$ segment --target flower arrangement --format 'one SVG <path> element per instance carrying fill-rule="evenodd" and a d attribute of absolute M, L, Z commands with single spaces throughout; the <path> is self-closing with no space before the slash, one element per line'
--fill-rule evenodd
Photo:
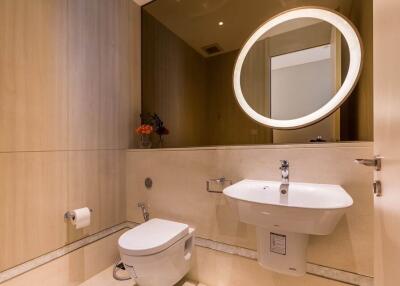
<path fill-rule="evenodd" d="M 155 129 L 156 134 L 159 136 L 159 144 L 161 148 L 163 144 L 163 136 L 164 136 L 169 134 L 169 130 L 165 127 L 163 122 L 157 114 L 153 114 L 155 115 L 152 115 L 153 122 Z"/>
<path fill-rule="evenodd" d="M 140 115 L 142 123 L 142 125 L 136 129 L 137 134 L 142 134 L 138 132 L 144 132 L 145 134 L 149 134 L 149 135 L 154 132 L 159 136 L 159 147 L 162 147 L 163 143 L 163 136 L 167 135 L 171 132 L 165 127 L 163 122 L 159 116 L 155 113 L 154 114 L 148 113 L 146 114 L 142 114 Z M 151 133 L 146 133 L 146 132 L 150 132 Z"/>
<path fill-rule="evenodd" d="M 136 131 L 140 136 L 139 147 L 144 149 L 151 148 L 152 144 L 150 137 L 150 136 L 153 132 L 153 126 L 148 124 L 143 124 L 137 128 Z"/>

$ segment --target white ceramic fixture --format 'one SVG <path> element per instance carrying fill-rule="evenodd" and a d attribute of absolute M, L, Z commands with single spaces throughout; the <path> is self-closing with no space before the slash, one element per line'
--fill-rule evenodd
<path fill-rule="evenodd" d="M 353 200 L 341 186 L 335 185 L 299 183 L 291 182 L 287 193 L 283 195 L 280 191 L 281 182 L 269 181 L 244 180 L 226 188 L 223 192 L 228 199 L 229 203 L 238 216 L 240 221 L 257 226 L 257 247 L 259 264 L 271 270 L 292 275 L 304 275 L 306 264 L 305 258 L 308 239 L 309 235 L 327 235 L 331 233 L 347 209 L 353 204 Z"/>
<path fill-rule="evenodd" d="M 295 129 L 311 125 L 323 119 L 336 111 L 350 94 L 357 82 L 361 71 L 363 53 L 361 40 L 357 31 L 350 21 L 335 11 L 324 8 L 308 7 L 304 7 L 287 11 L 272 18 L 257 29 L 251 36 L 245 44 L 240 52 L 235 65 L 233 79 L 234 91 L 237 101 L 245 113 L 257 122 L 270 127 L 278 129 Z M 241 87 L 241 73 L 244 62 L 247 55 L 255 43 L 269 31 L 279 25 L 289 21 L 303 18 L 312 18 L 324 21 L 330 23 L 340 31 L 347 42 L 349 48 L 350 56 L 349 69 L 346 77 L 341 87 L 330 101 L 317 110 L 305 116 L 296 119 L 282 120 L 273 119 L 257 113 L 249 104 L 246 100 Z"/>
<path fill-rule="evenodd" d="M 171 286 L 175 284 L 185 276 L 190 269 L 190 265 L 194 241 L 194 229 L 185 224 L 161 219 L 152 219 L 126 232 L 118 240 L 121 259 L 130 275 L 135 280 L 138 285 L 145 286 Z"/>

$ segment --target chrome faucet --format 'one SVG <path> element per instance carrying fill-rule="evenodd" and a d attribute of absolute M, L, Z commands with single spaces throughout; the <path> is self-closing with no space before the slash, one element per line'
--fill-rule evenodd
<path fill-rule="evenodd" d="M 141 208 L 142 214 L 145 221 L 146 222 L 150 219 L 150 215 L 147 208 L 145 203 L 141 202 L 138 203 L 138 208 Z"/>
<path fill-rule="evenodd" d="M 281 160 L 281 166 L 280 166 L 282 182 L 280 186 L 280 193 L 283 194 L 287 194 L 289 189 L 289 162 L 286 160 Z"/>

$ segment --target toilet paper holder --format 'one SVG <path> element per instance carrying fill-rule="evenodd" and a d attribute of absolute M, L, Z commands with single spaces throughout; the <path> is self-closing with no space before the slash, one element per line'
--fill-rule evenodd
<path fill-rule="evenodd" d="M 74 220 L 75 218 L 75 216 L 73 212 L 71 211 L 67 211 L 64 215 L 64 219 L 67 220 Z M 94 212 L 92 211 L 94 210 L 90 208 L 89 211 L 90 209 L 90 213 Z"/>

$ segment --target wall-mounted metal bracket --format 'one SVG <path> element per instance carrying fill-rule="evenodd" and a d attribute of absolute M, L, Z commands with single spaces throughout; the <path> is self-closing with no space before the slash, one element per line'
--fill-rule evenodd
<path fill-rule="evenodd" d="M 225 177 L 221 177 L 221 178 L 207 180 L 207 191 L 213 193 L 222 193 L 224 188 L 228 186 L 232 185 L 232 180 L 226 179 Z"/>

